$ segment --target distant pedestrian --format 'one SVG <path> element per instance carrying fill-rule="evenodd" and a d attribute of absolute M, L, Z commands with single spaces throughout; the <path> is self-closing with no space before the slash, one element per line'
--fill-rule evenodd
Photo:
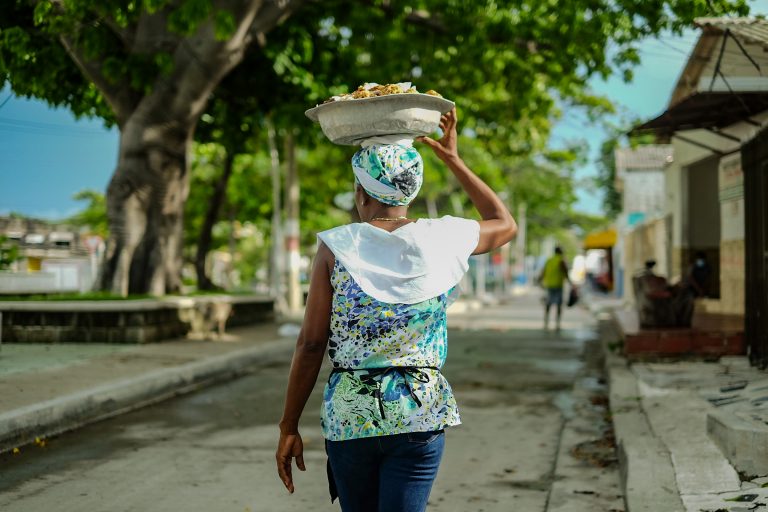
<path fill-rule="evenodd" d="M 304 322 L 293 357 L 276 455 L 278 474 L 289 492 L 293 492 L 292 460 L 304 471 L 302 439 L 298 430 L 299 419 L 318 376 L 326 348 L 333 367 L 324 391 L 321 424 L 329 460 L 327 468 L 332 501 L 338 495 L 343 512 L 424 512 L 441 459 L 445 440 L 444 428 L 460 424 L 456 400 L 441 370 L 447 354 L 446 308 L 467 268 L 469 255 L 486 253 L 507 243 L 516 234 L 516 224 L 504 203 L 458 156 L 455 109 L 443 116 L 440 125 L 444 135 L 441 140 L 422 139 L 453 173 L 481 215 L 481 221 L 452 217 L 413 220 L 407 217 L 408 204 L 416 197 L 422 182 L 422 158 L 410 145 L 374 144 L 360 149 L 351 160 L 356 178 L 355 203 L 362 222 L 341 226 L 318 234 L 320 244 L 312 272 Z"/>
<path fill-rule="evenodd" d="M 546 290 L 544 324 L 544 329 L 547 329 L 549 325 L 549 314 L 552 306 L 556 306 L 556 330 L 560 329 L 561 323 L 563 296 L 563 288 L 566 281 L 573 286 L 568 275 L 569 271 L 561 247 L 555 247 L 554 253 L 546 262 L 538 279 L 541 284 Z"/>

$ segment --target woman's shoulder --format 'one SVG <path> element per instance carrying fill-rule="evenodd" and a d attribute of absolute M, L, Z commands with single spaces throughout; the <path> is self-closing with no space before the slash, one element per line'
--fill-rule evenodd
<path fill-rule="evenodd" d="M 442 225 L 463 224 L 472 223 L 477 224 L 477 221 L 467 218 L 449 215 L 445 215 L 440 217 L 434 218 L 421 219 L 421 221 L 429 224 L 436 225 Z"/>
<path fill-rule="evenodd" d="M 351 230 L 358 229 L 361 223 L 348 223 L 340 225 L 318 232 L 317 233 L 318 236 L 338 233 L 343 232 L 348 232 Z"/>

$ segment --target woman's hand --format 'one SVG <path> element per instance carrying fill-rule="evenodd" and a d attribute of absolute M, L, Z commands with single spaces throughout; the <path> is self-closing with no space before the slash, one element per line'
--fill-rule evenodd
<path fill-rule="evenodd" d="M 458 159 L 457 136 L 457 115 L 455 106 L 451 111 L 441 116 L 440 127 L 443 132 L 443 137 L 437 140 L 427 137 L 418 137 L 416 140 L 429 146 L 441 160 L 446 161 Z"/>
<path fill-rule="evenodd" d="M 290 493 L 294 493 L 294 488 L 292 476 L 292 459 L 295 458 L 298 469 L 302 471 L 306 470 L 303 458 L 303 443 L 300 434 L 297 432 L 293 434 L 287 434 L 281 433 L 276 454 L 277 468 L 279 476 L 287 489 Z"/>

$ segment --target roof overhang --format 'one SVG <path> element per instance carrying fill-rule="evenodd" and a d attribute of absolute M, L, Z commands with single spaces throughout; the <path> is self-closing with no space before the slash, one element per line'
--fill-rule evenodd
<path fill-rule="evenodd" d="M 659 116 L 633 128 L 632 133 L 652 132 L 659 136 L 670 136 L 677 131 L 697 129 L 716 129 L 725 127 L 741 121 L 748 121 L 750 117 L 768 109 L 768 91 L 732 92 L 713 91 L 709 92 L 700 91 L 692 94 L 669 108 Z"/>

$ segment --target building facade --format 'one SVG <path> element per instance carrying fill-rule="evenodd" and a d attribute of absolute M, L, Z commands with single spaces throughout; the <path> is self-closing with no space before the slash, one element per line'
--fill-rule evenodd
<path fill-rule="evenodd" d="M 748 252 L 750 225 L 760 219 L 745 214 L 750 202 L 765 203 L 765 190 L 755 190 L 751 200 L 745 198 L 745 174 L 754 171 L 744 166 L 745 151 L 768 124 L 768 77 L 763 76 L 763 69 L 768 69 L 768 21 L 754 18 L 704 18 L 696 21 L 701 34 L 675 88 L 665 112 L 634 130 L 655 132 L 658 141 L 671 143 L 674 159 L 665 170 L 665 223 L 668 230 L 668 276 L 673 280 L 686 279 L 699 255 L 704 255 L 711 269 L 711 277 L 706 299 L 697 302 L 697 310 L 712 315 L 744 320 L 746 314 L 768 315 L 768 304 L 765 312 L 753 311 L 745 305 L 749 290 L 759 286 L 759 281 L 746 281 L 745 272 L 749 272 L 750 261 Z M 756 353 L 758 341 L 763 335 L 747 328 L 746 335 L 751 351 Z"/>

